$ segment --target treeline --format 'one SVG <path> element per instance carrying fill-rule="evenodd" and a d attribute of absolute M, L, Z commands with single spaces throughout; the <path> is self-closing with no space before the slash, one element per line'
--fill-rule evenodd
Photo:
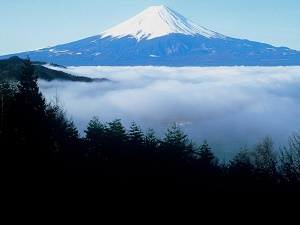
<path fill-rule="evenodd" d="M 68 118 L 66 111 L 63 107 L 58 96 L 47 103 L 38 86 L 38 77 L 34 72 L 35 68 L 28 57 L 24 62 L 19 80 L 1 76 L 0 89 L 0 110 L 1 114 L 0 133 L 0 143 L 5 174 L 6 183 L 12 183 L 14 187 L 27 187 L 31 184 L 38 185 L 42 184 L 57 191 L 67 186 L 72 190 L 77 187 L 76 192 L 97 193 L 105 187 L 108 192 L 117 188 L 121 192 L 128 189 L 135 190 L 142 194 L 165 191 L 194 197 L 201 195 L 229 199 L 238 198 L 251 200 L 256 199 L 294 199 L 300 195 L 300 132 L 291 133 L 288 146 L 278 149 L 274 149 L 272 137 L 267 136 L 253 147 L 242 147 L 232 159 L 227 162 L 220 162 L 205 139 L 201 145 L 196 144 L 175 124 L 168 129 L 163 138 L 158 138 L 152 128 L 143 132 L 139 125 L 133 121 L 128 129 L 124 127 L 120 119 L 115 119 L 110 122 L 103 123 L 97 116 L 92 117 L 85 130 L 85 135 L 81 138 L 73 120 Z"/>

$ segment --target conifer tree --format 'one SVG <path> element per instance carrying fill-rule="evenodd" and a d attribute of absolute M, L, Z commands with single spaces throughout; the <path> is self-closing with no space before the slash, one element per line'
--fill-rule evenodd
<path fill-rule="evenodd" d="M 106 125 L 102 124 L 98 116 L 93 116 L 91 120 L 89 122 L 87 127 L 84 131 L 86 134 L 85 138 L 88 140 L 95 141 L 100 141 L 104 138 L 105 126 Z"/>
<path fill-rule="evenodd" d="M 252 154 L 253 158 L 254 172 L 255 170 L 256 177 L 264 180 L 276 178 L 277 174 L 277 155 L 274 149 L 274 143 L 271 137 L 270 136 L 266 136 L 263 140 L 254 146 Z"/>
<path fill-rule="evenodd" d="M 46 112 L 48 123 L 50 124 L 51 134 L 51 141 L 53 144 L 53 152 L 60 154 L 68 151 L 72 152 L 72 148 L 78 144 L 79 133 L 72 119 L 67 118 L 67 113 L 59 99 L 59 95 L 57 93 L 53 100 L 46 104 Z"/>
<path fill-rule="evenodd" d="M 240 148 L 240 149 L 233 157 L 231 160 L 229 160 L 228 166 L 230 173 L 236 176 L 241 177 L 247 177 L 253 175 L 254 170 L 254 166 L 252 160 L 252 154 L 250 150 L 246 146 L 242 148 Z"/>
<path fill-rule="evenodd" d="M 107 143 L 110 147 L 111 148 L 115 150 L 119 150 L 123 147 L 125 146 L 127 139 L 126 130 L 122 123 L 121 124 L 121 119 L 115 119 L 112 121 L 107 123 L 105 127 L 106 137 Z"/>
<path fill-rule="evenodd" d="M 113 158 L 118 160 L 122 158 L 121 155 L 124 155 L 124 153 L 127 147 L 127 143 L 128 137 L 125 128 L 121 122 L 121 119 L 114 119 L 113 121 L 109 122 L 106 123 L 105 130 L 105 151 L 107 152 L 108 158 Z"/>
<path fill-rule="evenodd" d="M 300 186 L 300 132 L 293 132 L 288 141 L 288 147 L 284 147 L 280 149 L 279 161 L 280 161 L 279 169 L 282 176 L 283 181 L 290 183 L 298 183 Z"/>
<path fill-rule="evenodd" d="M 40 171 L 37 167 L 46 166 L 46 161 L 49 160 L 49 153 L 50 141 L 49 143 L 50 132 L 46 116 L 45 109 L 46 107 L 44 98 L 38 87 L 38 76 L 34 72 L 34 66 L 31 62 L 28 56 L 22 67 L 22 71 L 17 93 L 14 94 L 12 102 L 9 109 L 7 121 L 7 128 L 5 132 L 5 138 L 6 144 L 9 148 L 10 155 L 15 163 L 17 167 L 23 167 L 18 169 L 23 170 L 26 168 L 32 171 Z"/>
<path fill-rule="evenodd" d="M 228 180 L 227 185 L 231 185 L 230 189 L 239 189 L 239 190 L 252 187 L 250 186 L 254 184 L 255 180 L 254 167 L 252 156 L 252 151 L 246 146 L 244 146 L 238 151 L 228 163 L 228 172 L 227 176 Z"/>
<path fill-rule="evenodd" d="M 87 127 L 84 131 L 86 135 L 85 136 L 86 143 L 87 147 L 86 151 L 89 158 L 99 159 L 104 160 L 106 160 L 106 153 L 104 148 L 105 146 L 105 124 L 101 123 L 101 122 L 98 116 L 93 116 L 91 120 L 89 122 Z"/>
<path fill-rule="evenodd" d="M 17 81 L 13 79 L 9 79 L 1 76 L 0 74 L 0 143 L 2 147 L 3 150 L 5 146 L 3 146 L 3 132 L 5 132 L 5 130 L 4 126 L 5 126 L 8 114 L 8 110 L 9 106 L 10 105 L 14 95 L 16 93 L 17 89 Z"/>
<path fill-rule="evenodd" d="M 158 146 L 159 141 L 155 134 L 155 132 L 153 128 L 148 128 L 146 131 L 144 138 L 144 144 L 145 148 L 148 153 L 153 153 L 157 152 Z"/>
<path fill-rule="evenodd" d="M 205 139 L 202 144 L 197 151 L 196 150 L 197 156 L 195 160 L 194 160 L 196 163 L 195 167 L 196 166 L 198 173 L 198 177 L 199 181 L 203 184 L 208 184 L 210 185 L 215 184 L 215 186 L 218 179 L 219 179 L 218 175 L 221 173 L 219 165 L 219 160 L 215 155 L 211 149 L 209 145 L 207 140 Z"/>
<path fill-rule="evenodd" d="M 211 167 L 217 166 L 218 162 L 218 161 L 217 157 L 216 157 L 208 144 L 207 140 L 204 140 L 198 152 L 198 162 L 201 166 L 206 168 Z"/>
<path fill-rule="evenodd" d="M 133 121 L 130 126 L 130 128 L 128 132 L 128 139 L 129 147 L 128 145 L 129 151 L 135 152 L 142 151 L 142 150 L 144 143 L 144 135 L 142 131 L 141 127 L 136 124 L 135 121 Z"/>
<path fill-rule="evenodd" d="M 194 144 L 190 139 L 189 141 L 188 135 L 183 132 L 177 124 L 173 124 L 171 128 L 172 129 L 167 129 L 167 131 L 165 134 L 165 136 L 161 142 L 160 146 L 160 150 L 165 153 L 170 159 L 172 158 L 176 160 L 183 161 L 181 160 L 185 161 L 188 160 L 189 156 L 190 158 L 194 152 Z"/>

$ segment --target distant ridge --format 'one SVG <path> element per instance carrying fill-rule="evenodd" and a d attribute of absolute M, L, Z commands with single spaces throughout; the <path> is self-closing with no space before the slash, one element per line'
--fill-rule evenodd
<path fill-rule="evenodd" d="M 300 51 L 294 50 L 287 47 L 275 47 L 269 44 L 252 41 L 245 39 L 240 39 L 229 37 L 202 27 L 194 23 L 175 11 L 165 6 L 164 5 L 150 7 L 133 17 L 116 26 L 111 28 L 96 35 L 72 42 L 36 50 L 0 56 L 0 60 L 14 56 L 18 56 L 23 59 L 29 56 L 32 60 L 68 66 L 143 66 L 147 65 L 160 66 L 268 66 L 283 66 L 300 65 Z"/>
<path fill-rule="evenodd" d="M 104 78 L 91 78 L 83 76 L 77 76 L 57 70 L 48 68 L 45 64 L 44 62 L 38 62 L 32 61 L 32 65 L 33 64 L 35 68 L 34 72 L 38 77 L 40 79 L 48 81 L 58 80 L 62 81 L 85 82 L 92 82 L 109 81 L 108 79 Z M 7 59 L 4 59 L 0 60 L 0 80 L 3 79 L 12 79 L 19 80 L 24 62 L 25 60 L 20 58 L 16 56 L 14 56 Z M 51 65 L 54 67 L 62 67 L 59 65 Z"/>

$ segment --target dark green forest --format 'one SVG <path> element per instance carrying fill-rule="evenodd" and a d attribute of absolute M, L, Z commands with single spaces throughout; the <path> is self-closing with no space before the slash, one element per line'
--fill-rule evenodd
<path fill-rule="evenodd" d="M 132 121 L 131 126 L 126 129 L 123 125 L 121 119 L 117 118 L 109 122 L 104 122 L 96 115 L 91 118 L 84 131 L 85 135 L 81 137 L 73 121 L 69 118 L 57 95 L 51 102 L 46 101 L 39 89 L 38 80 L 43 73 L 43 79 L 51 80 L 40 66 L 31 62 L 29 58 L 21 61 L 17 58 L 12 59 L 18 61 L 18 66 L 8 66 L 0 63 L 2 67 L 0 74 L 0 143 L 4 168 L 4 184 L 17 193 L 24 192 L 31 193 L 42 190 L 48 194 L 74 193 L 74 197 L 83 194 L 87 196 L 103 196 L 120 194 L 141 197 L 164 194 L 175 198 L 179 196 L 191 199 L 228 200 L 241 200 L 245 202 L 289 200 L 294 201 L 300 197 L 300 131 L 292 131 L 288 141 L 289 145 L 275 150 L 272 137 L 267 136 L 252 147 L 241 147 L 237 154 L 227 162 L 222 162 L 216 157 L 207 140 L 198 145 L 192 140 L 175 124 L 168 128 L 163 138 L 157 138 L 154 128 L 143 131 L 139 125 Z M 85 78 L 78 78 L 80 82 Z"/>

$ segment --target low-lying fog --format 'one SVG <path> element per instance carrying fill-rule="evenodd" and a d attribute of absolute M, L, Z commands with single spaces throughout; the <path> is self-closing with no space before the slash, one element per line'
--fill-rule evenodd
<path fill-rule="evenodd" d="M 67 114 L 75 123 L 81 135 L 85 135 L 84 130 L 94 115 L 98 116 L 102 123 L 109 122 L 115 119 L 119 119 L 128 130 L 133 120 L 141 127 L 144 132 L 150 127 L 154 129 L 157 137 L 162 138 L 167 130 L 175 123 L 179 124 L 190 139 L 200 145 L 206 139 L 212 150 L 221 160 L 230 159 L 242 146 L 252 147 L 268 135 L 272 137 L 276 150 L 281 146 L 287 146 L 288 137 L 295 131 L 300 131 L 300 66 L 280 67 L 161 67 L 112 67 L 94 66 L 92 67 L 68 67 L 67 69 L 52 67 L 75 75 L 97 78 L 108 78 L 112 82 L 98 82 L 90 83 L 57 81 L 47 82 L 39 79 L 40 90 L 48 100 L 54 99 L 57 93 Z"/>

